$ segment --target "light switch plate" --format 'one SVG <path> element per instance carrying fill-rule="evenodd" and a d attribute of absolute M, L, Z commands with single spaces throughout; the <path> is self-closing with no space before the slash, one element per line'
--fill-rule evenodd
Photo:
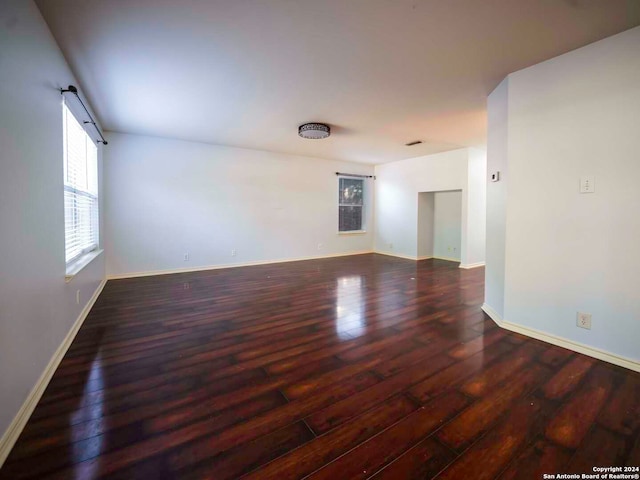
<path fill-rule="evenodd" d="M 580 179 L 580 193 L 594 193 L 595 191 L 595 181 L 593 176 L 582 176 Z"/>
<path fill-rule="evenodd" d="M 491 173 L 490 178 L 492 182 L 498 182 L 500 179 L 500 172 L 498 171 Z"/>

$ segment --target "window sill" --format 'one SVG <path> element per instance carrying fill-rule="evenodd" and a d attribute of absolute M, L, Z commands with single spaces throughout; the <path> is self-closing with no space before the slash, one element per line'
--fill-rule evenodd
<path fill-rule="evenodd" d="M 86 254 L 82 256 L 75 261 L 71 264 L 66 266 L 65 282 L 67 283 L 71 281 L 74 277 L 104 251 L 103 249 L 97 249 Z"/>
<path fill-rule="evenodd" d="M 338 235 L 362 235 L 367 233 L 367 231 L 363 230 L 360 230 L 356 231 L 350 231 L 338 232 Z"/>

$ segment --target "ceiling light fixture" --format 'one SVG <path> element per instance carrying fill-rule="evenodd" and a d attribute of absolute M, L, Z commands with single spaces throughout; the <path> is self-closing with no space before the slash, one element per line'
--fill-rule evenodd
<path fill-rule="evenodd" d="M 298 133 L 300 137 L 308 139 L 323 139 L 329 137 L 330 133 L 330 128 L 328 125 L 320 123 L 307 123 L 299 126 Z"/>

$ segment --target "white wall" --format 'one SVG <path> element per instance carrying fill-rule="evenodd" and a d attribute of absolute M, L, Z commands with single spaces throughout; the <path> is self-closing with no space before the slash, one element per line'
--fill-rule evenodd
<path fill-rule="evenodd" d="M 460 261 L 462 229 L 462 191 L 448 191 L 446 192 L 435 192 L 434 197 L 433 242 L 433 257 L 438 258 L 456 261 Z"/>
<path fill-rule="evenodd" d="M 507 76 L 489 96 L 487 107 L 488 114 L 487 155 L 486 224 L 486 247 L 485 286 L 485 304 L 495 311 L 500 317 L 504 317 L 505 257 L 506 237 L 507 181 L 509 175 L 507 157 L 508 133 L 508 91 L 509 79 Z M 488 181 L 490 175 L 499 172 L 499 181 L 495 182 Z"/>
<path fill-rule="evenodd" d="M 420 192 L 418 195 L 418 218 L 417 222 L 418 234 L 418 239 L 417 254 L 419 259 L 429 258 L 433 257 L 434 247 L 434 234 L 433 230 L 434 224 L 435 202 L 434 192 Z"/>
<path fill-rule="evenodd" d="M 636 181 L 640 176 L 638 137 L 640 121 L 640 26 L 628 31 L 510 75 L 508 82 L 508 101 L 507 132 L 508 189 L 506 207 L 506 250 L 504 304 L 504 320 L 638 361 L 640 357 L 640 302 L 638 274 L 640 270 L 640 192 Z M 578 193 L 579 178 L 584 175 L 595 175 L 595 194 Z M 578 329 L 576 325 L 576 311 L 590 312 L 593 316 L 592 330 Z M 504 92 L 495 92 L 489 100 L 489 109 L 504 110 Z M 489 117 L 489 132 L 504 129 L 504 120 Z M 489 217 L 500 216 L 502 206 L 494 211 L 490 202 Z M 503 134 L 499 151 L 505 150 Z M 487 278 L 487 291 L 494 287 Z M 490 142 L 490 166 L 493 153 Z"/>
<path fill-rule="evenodd" d="M 101 255 L 69 282 L 65 283 L 62 116 L 61 96 L 57 88 L 77 83 L 73 77 L 37 8 L 32 1 L 4 0 L 0 5 L 0 143 L 0 310 L 0 436 L 4 433 L 90 298 L 104 277 L 104 262 Z M 76 290 L 80 290 L 81 303 L 76 305 Z"/>
<path fill-rule="evenodd" d="M 105 152 L 107 272 L 112 276 L 129 274 L 362 252 L 372 250 L 373 210 L 373 180 L 367 180 L 366 234 L 339 235 L 337 213 L 338 182 L 335 171 L 373 175 L 373 166 L 290 155 L 133 135 L 109 133 L 109 147 Z M 184 253 L 189 253 L 189 261 L 184 261 Z"/>
<path fill-rule="evenodd" d="M 420 192 L 433 192 L 455 190 L 462 190 L 462 206 L 461 263 L 466 266 L 471 259 L 475 263 L 484 261 L 484 208 L 476 208 L 484 204 L 484 188 L 477 184 L 484 183 L 485 175 L 482 171 L 485 162 L 483 149 L 464 148 L 447 152 L 399 161 L 376 166 L 376 224 L 375 247 L 376 251 L 412 258 L 422 256 L 418 246 L 418 238 L 422 223 L 418 209 Z"/>
<path fill-rule="evenodd" d="M 417 241 L 418 225 L 418 193 L 463 189 L 466 183 L 468 154 L 466 148 L 452 151 L 408 159 L 376 166 L 376 226 L 375 247 L 376 251 L 416 258 L 418 253 Z"/>
<path fill-rule="evenodd" d="M 466 241 L 465 249 L 466 255 L 466 259 L 465 263 L 470 266 L 484 264 L 486 252 L 486 221 L 487 153 L 486 148 L 469 148 L 467 187 L 467 193 L 466 197 L 467 205 L 466 209 L 467 215 L 466 222 L 462 224 L 466 227 L 466 234 L 462 236 Z"/>

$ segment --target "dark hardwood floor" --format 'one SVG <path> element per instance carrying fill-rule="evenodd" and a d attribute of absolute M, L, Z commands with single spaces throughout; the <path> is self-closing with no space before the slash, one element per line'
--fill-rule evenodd
<path fill-rule="evenodd" d="M 591 473 L 594 466 L 640 466 L 640 374 L 503 330 L 481 312 L 484 269 L 460 270 L 455 263 L 433 260 L 416 262 L 373 254 L 320 260 L 109 281 L 60 366 L 0 474 L 0 479 L 200 479 L 368 479 L 541 479 L 543 473 Z"/>

